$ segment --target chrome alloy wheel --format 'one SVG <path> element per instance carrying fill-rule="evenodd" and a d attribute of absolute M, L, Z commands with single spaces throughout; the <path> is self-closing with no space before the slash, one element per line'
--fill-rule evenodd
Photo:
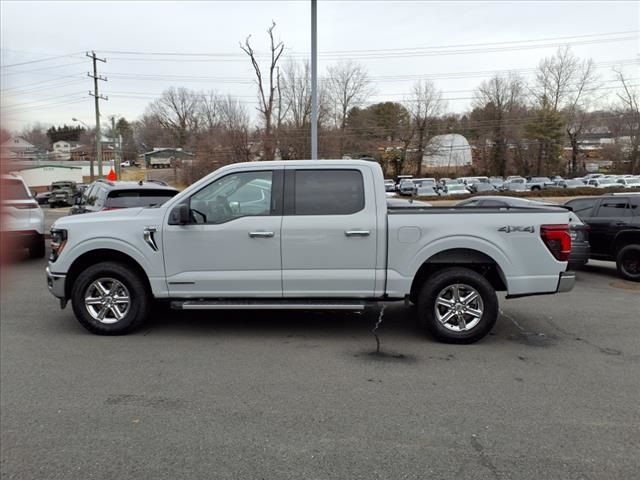
<path fill-rule="evenodd" d="M 113 278 L 104 277 L 96 280 L 90 284 L 86 291 L 84 300 L 86 309 L 93 319 L 105 324 L 113 324 L 123 319 L 129 310 L 131 301 L 129 292 L 125 286 L 119 281 Z"/>
<path fill-rule="evenodd" d="M 448 286 L 441 290 L 436 299 L 435 306 L 435 311 L 436 319 L 446 328 L 454 332 L 463 332 L 471 330 L 479 323 L 482 318 L 484 310 L 484 305 L 481 297 L 477 290 L 470 286 L 465 284 L 454 284 Z"/>

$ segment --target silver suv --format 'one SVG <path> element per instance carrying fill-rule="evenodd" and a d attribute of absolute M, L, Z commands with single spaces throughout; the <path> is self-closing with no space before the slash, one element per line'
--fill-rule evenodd
<path fill-rule="evenodd" d="M 4 173 L 1 177 L 1 208 L 2 214 L 1 229 L 3 241 L 11 247 L 22 248 L 27 248 L 31 258 L 40 258 L 45 256 L 44 229 L 44 215 L 39 205 L 35 200 L 21 177 Z"/>

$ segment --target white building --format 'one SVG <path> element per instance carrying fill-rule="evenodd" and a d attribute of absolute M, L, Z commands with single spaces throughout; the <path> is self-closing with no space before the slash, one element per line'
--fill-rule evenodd
<path fill-rule="evenodd" d="M 78 142 L 73 142 L 62 140 L 55 142 L 52 146 L 55 160 L 62 161 L 71 160 L 71 150 L 78 145 Z"/>
<path fill-rule="evenodd" d="M 83 171 L 82 167 L 54 165 L 39 165 L 41 166 L 22 167 L 14 172 L 23 178 L 28 187 L 40 191 L 45 191 L 53 182 L 60 181 L 72 181 L 79 183 L 83 183 Z"/>
<path fill-rule="evenodd" d="M 431 139 L 428 144 L 423 155 L 422 164 L 427 167 L 452 168 L 467 166 L 472 164 L 472 155 L 471 148 L 466 138 L 459 134 L 446 134 L 436 136 Z"/>

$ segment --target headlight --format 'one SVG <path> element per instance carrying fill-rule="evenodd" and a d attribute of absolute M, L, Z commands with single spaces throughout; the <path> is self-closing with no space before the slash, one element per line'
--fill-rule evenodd
<path fill-rule="evenodd" d="M 67 230 L 51 228 L 51 248 L 50 261 L 55 262 L 59 256 L 63 249 L 66 243 L 67 239 Z"/>

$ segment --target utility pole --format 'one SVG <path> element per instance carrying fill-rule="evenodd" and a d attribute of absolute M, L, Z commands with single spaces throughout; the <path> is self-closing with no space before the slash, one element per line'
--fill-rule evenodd
<path fill-rule="evenodd" d="M 88 72 L 88 76 L 94 79 L 94 92 L 89 91 L 89 95 L 94 97 L 95 101 L 96 129 L 95 133 L 96 137 L 96 156 L 98 168 L 98 178 L 103 178 L 102 161 L 101 135 L 100 126 L 99 99 L 108 100 L 108 98 L 99 94 L 98 87 L 98 80 L 107 81 L 107 77 L 99 76 L 97 72 L 97 60 L 106 64 L 106 59 L 102 59 L 97 57 L 94 51 L 90 53 L 92 54 L 86 53 L 87 57 L 92 58 L 93 64 L 93 76 Z"/>
<path fill-rule="evenodd" d="M 317 0 L 311 0 L 311 156 L 312 160 L 318 160 L 318 110 L 317 87 Z"/>
<path fill-rule="evenodd" d="M 118 150 L 116 140 L 115 119 L 115 115 L 113 115 L 109 118 L 111 118 L 112 130 L 113 150 L 114 164 L 116 175 L 118 180 L 121 180 L 121 159 L 118 154 Z"/>

